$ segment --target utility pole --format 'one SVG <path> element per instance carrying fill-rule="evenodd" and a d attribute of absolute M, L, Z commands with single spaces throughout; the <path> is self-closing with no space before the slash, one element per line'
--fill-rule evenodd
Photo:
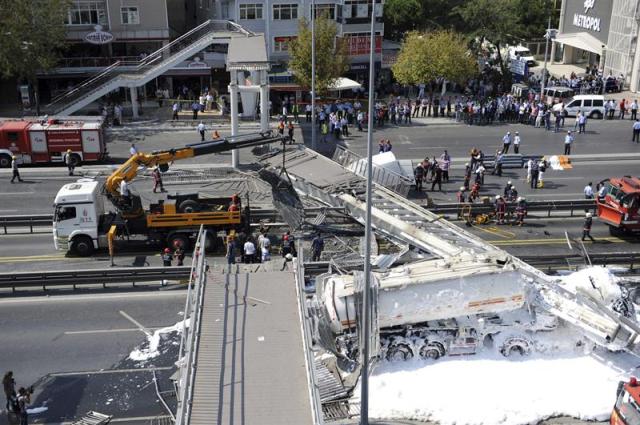
<path fill-rule="evenodd" d="M 371 15 L 370 44 L 369 73 L 369 88 L 367 150 L 366 207 L 365 232 L 364 277 L 365 278 L 362 315 L 364 332 L 363 361 L 361 373 L 361 392 L 360 425 L 368 425 L 369 362 L 370 323 L 370 316 L 371 302 L 370 298 L 371 278 L 371 248 L 372 228 L 371 224 L 372 208 L 372 172 L 374 101 L 375 64 L 374 60 L 375 46 L 375 18 L 376 0 L 372 0 Z"/>
<path fill-rule="evenodd" d="M 316 75 L 316 71 L 315 60 L 316 62 L 315 41 L 315 0 L 311 0 L 311 33 L 312 41 L 311 39 L 312 61 L 311 91 L 312 125 L 312 142 L 311 146 L 313 150 L 317 150 L 316 108 L 316 90 L 315 85 Z"/>

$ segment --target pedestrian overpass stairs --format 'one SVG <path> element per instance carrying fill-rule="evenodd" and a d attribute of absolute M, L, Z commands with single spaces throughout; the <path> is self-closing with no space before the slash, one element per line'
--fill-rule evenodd
<path fill-rule="evenodd" d="M 232 37 L 249 37 L 255 34 L 230 21 L 208 20 L 160 49 L 136 62 L 119 61 L 108 67 L 103 71 L 69 91 L 53 99 L 44 109 L 51 114 L 66 116 L 70 115 L 110 92 L 122 87 L 139 87 L 164 73 L 173 67 L 214 43 L 229 43 Z"/>

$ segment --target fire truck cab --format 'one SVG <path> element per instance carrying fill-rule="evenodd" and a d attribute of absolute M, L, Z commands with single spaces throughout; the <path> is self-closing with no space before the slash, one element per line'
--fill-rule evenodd
<path fill-rule="evenodd" d="M 613 235 L 622 233 L 626 231 L 632 232 L 636 232 L 640 231 L 640 179 L 635 177 L 627 176 L 619 178 L 611 178 L 603 182 L 605 187 L 604 196 L 598 196 L 597 203 L 597 214 L 600 220 L 609 225 L 610 231 Z"/>
<path fill-rule="evenodd" d="M 102 121 L 85 121 L 49 119 L 48 121 L 39 122 L 24 120 L 9 120 L 0 122 L 0 167 L 6 168 L 10 166 L 12 156 L 16 157 L 19 164 L 60 163 L 64 161 L 64 157 L 69 149 L 72 151 L 71 158 L 75 163 L 100 161 L 106 158 L 107 154 Z"/>
<path fill-rule="evenodd" d="M 631 377 L 629 382 L 619 382 L 616 401 L 610 420 L 610 425 L 640 425 L 640 386 L 635 377 Z"/>

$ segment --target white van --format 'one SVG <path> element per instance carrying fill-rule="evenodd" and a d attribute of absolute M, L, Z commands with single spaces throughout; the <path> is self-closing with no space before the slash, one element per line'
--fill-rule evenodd
<path fill-rule="evenodd" d="M 558 103 L 563 102 L 566 104 L 569 99 L 573 98 L 575 94 L 574 90 L 568 87 L 562 86 L 552 86 L 544 88 L 544 94 L 546 101 L 549 105 Z"/>
<path fill-rule="evenodd" d="M 528 66 L 535 66 L 536 62 L 531 51 L 528 48 L 521 45 L 509 47 L 508 51 L 510 60 L 517 60 L 521 59 L 526 61 Z"/>
<path fill-rule="evenodd" d="M 599 119 L 604 117 L 605 113 L 605 107 L 604 109 L 605 99 L 603 95 L 578 95 L 569 100 L 564 103 L 565 109 L 565 116 L 577 116 L 578 111 L 582 111 L 588 118 L 595 118 Z M 561 104 L 556 104 L 553 109 L 555 111 L 561 109 Z"/>

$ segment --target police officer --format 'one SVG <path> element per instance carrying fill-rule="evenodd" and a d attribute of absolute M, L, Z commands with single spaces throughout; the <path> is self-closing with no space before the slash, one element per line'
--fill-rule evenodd
<path fill-rule="evenodd" d="M 592 227 L 592 213 L 588 212 L 585 214 L 585 218 L 583 226 L 583 230 L 582 241 L 584 241 L 587 237 L 593 242 L 595 242 L 595 239 L 591 236 L 590 232 Z"/>
<path fill-rule="evenodd" d="M 419 163 L 416 167 L 414 171 L 415 180 L 416 184 L 416 191 L 422 191 L 422 187 L 425 171 L 422 165 L 422 163 Z"/>
<path fill-rule="evenodd" d="M 505 186 L 503 192 L 503 196 L 507 197 L 511 189 L 512 185 L 512 181 L 510 179 Z"/>

